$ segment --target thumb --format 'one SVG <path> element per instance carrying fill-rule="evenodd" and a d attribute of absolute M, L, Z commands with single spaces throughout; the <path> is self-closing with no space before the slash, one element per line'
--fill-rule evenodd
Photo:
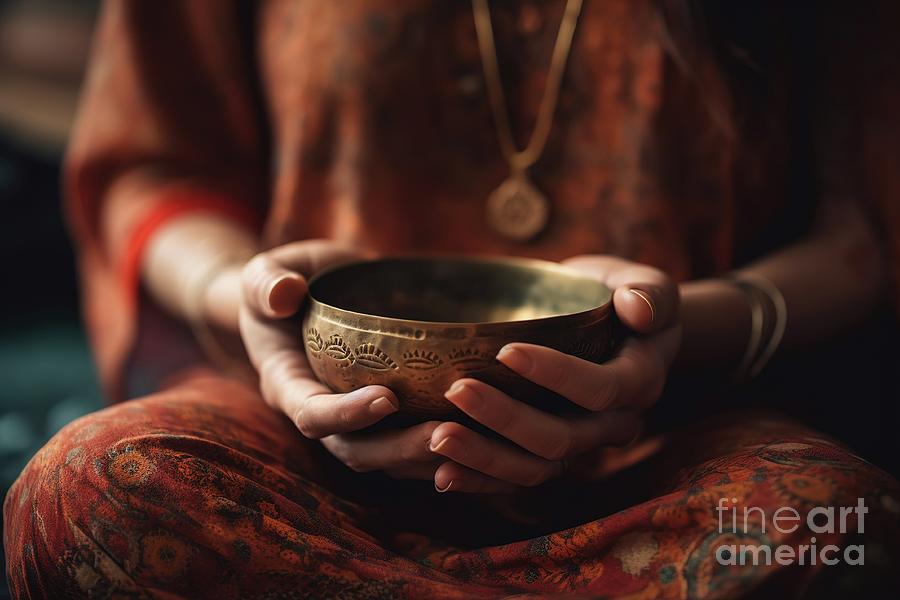
<path fill-rule="evenodd" d="M 307 283 L 303 276 L 282 266 L 264 253 L 250 260 L 244 267 L 242 273 L 242 283 L 245 299 L 250 309 L 265 317 L 272 318 L 286 318 L 297 312 L 307 291 Z"/>
<path fill-rule="evenodd" d="M 629 329 L 639 333 L 648 333 L 658 329 L 659 312 L 657 302 L 652 291 L 644 289 L 637 285 L 617 287 L 613 296 L 613 303 L 616 315 Z"/>
<path fill-rule="evenodd" d="M 567 265 L 603 281 L 608 287 L 614 290 L 613 305 L 617 315 L 628 328 L 639 333 L 649 333 L 665 329 L 676 323 L 680 300 L 678 286 L 662 271 L 650 266 L 610 256 L 583 256 L 564 261 Z"/>

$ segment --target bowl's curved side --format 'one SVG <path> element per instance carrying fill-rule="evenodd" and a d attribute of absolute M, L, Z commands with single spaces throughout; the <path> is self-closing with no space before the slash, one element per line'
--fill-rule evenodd
<path fill-rule="evenodd" d="M 363 319 L 356 315 L 349 315 L 312 301 L 303 319 L 302 335 L 306 353 L 312 369 L 319 380 L 337 392 L 348 392 L 366 385 L 384 385 L 396 392 L 405 413 L 424 418 L 452 415 L 456 408 L 442 396 L 453 382 L 462 377 L 473 377 L 495 386 L 516 398 L 550 410 L 560 407 L 560 399 L 522 378 L 495 359 L 496 353 L 508 342 L 526 342 L 544 345 L 597 363 L 608 358 L 613 347 L 612 320 L 608 305 L 577 315 L 541 322 L 519 322 L 502 328 L 477 325 L 417 324 L 374 318 Z"/>

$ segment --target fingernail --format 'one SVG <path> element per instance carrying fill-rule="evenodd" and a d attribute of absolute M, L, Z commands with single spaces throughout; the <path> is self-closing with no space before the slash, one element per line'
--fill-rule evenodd
<path fill-rule="evenodd" d="M 372 401 L 369 405 L 369 411 L 373 414 L 379 416 L 385 416 L 397 411 L 398 407 L 388 398 L 385 395 Z"/>
<path fill-rule="evenodd" d="M 655 321 L 655 308 L 653 303 L 648 293 L 642 290 L 635 288 L 629 288 L 628 291 L 646 303 L 650 311 L 650 322 L 652 325 Z"/>
<path fill-rule="evenodd" d="M 461 380 L 456 380 L 445 393 L 445 397 L 447 395 L 454 394 L 464 387 L 465 383 Z"/>
<path fill-rule="evenodd" d="M 435 483 L 435 487 L 436 491 L 440 493 L 444 493 L 448 491 L 450 491 L 451 487 L 453 486 L 454 480 L 450 480 L 447 485 L 443 488 L 439 487 L 436 481 Z"/>
<path fill-rule="evenodd" d="M 471 386 L 467 385 L 461 381 L 456 381 L 445 394 L 445 396 L 463 409 L 469 411 L 475 411 L 479 409 L 483 403 L 480 394 Z"/>
<path fill-rule="evenodd" d="M 456 460 L 464 459 L 467 454 L 467 450 L 465 446 L 460 440 L 455 438 L 452 436 L 447 436 L 436 444 L 432 445 L 429 449 L 433 452 L 438 453 Z"/>
<path fill-rule="evenodd" d="M 498 360 L 514 371 L 524 375 L 531 371 L 533 363 L 530 357 L 524 352 L 514 347 L 508 345 L 501 348 L 496 357 Z"/>
<path fill-rule="evenodd" d="M 302 278 L 294 274 L 289 273 L 279 276 L 269 284 L 265 298 L 266 304 L 271 312 L 276 315 L 280 315 L 295 311 L 300 301 L 300 295 L 290 288 L 283 288 L 288 281 L 297 282 L 303 282 Z"/>
<path fill-rule="evenodd" d="M 429 444 L 429 450 L 433 452 L 437 452 L 447 443 L 450 438 L 446 437 L 441 440 L 436 444 L 433 443 L 433 439 Z"/>

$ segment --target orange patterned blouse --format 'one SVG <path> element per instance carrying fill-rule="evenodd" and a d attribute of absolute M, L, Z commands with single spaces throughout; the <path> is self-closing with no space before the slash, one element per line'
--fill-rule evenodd
<path fill-rule="evenodd" d="M 886 45 L 894 38 L 887 25 L 898 21 L 896 5 L 811 9 L 764 2 L 720 16 L 711 2 L 705 28 L 688 29 L 675 1 L 586 0 L 573 46 L 549 143 L 531 174 L 553 205 L 546 229 L 530 243 L 509 242 L 491 229 L 485 215 L 486 198 L 508 174 L 492 121 L 469 0 L 239 1 L 220 0 L 129 2 L 118 0 L 104 12 L 68 161 L 68 208 L 81 258 L 87 314 L 103 379 L 116 395 L 122 366 L 135 340 L 139 312 L 137 267 L 143 242 L 162 221 L 185 212 L 210 211 L 257 226 L 266 246 L 312 237 L 330 237 L 384 252 L 439 251 L 514 254 L 556 259 L 583 253 L 611 253 L 656 265 L 680 280 L 713 275 L 800 236 L 809 225 L 818 201 L 845 198 L 866 202 L 884 228 L 887 253 L 899 257 L 900 139 L 900 77 Z M 565 1 L 491 2 L 499 63 L 512 123 L 521 146 L 530 136 Z"/>

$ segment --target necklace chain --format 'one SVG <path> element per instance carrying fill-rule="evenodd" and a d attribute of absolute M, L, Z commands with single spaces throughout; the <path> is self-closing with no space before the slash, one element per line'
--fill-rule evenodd
<path fill-rule="evenodd" d="M 533 131 L 525 148 L 521 150 L 517 148 L 513 134 L 500 75 L 488 0 L 472 0 L 474 17 L 482 63 L 485 74 L 489 98 L 501 151 L 514 172 L 524 172 L 540 158 L 548 139 L 559 96 L 562 80 L 582 5 L 582 0 L 567 0 L 564 16 L 560 25 L 551 60 L 544 92 L 539 108 Z"/>

